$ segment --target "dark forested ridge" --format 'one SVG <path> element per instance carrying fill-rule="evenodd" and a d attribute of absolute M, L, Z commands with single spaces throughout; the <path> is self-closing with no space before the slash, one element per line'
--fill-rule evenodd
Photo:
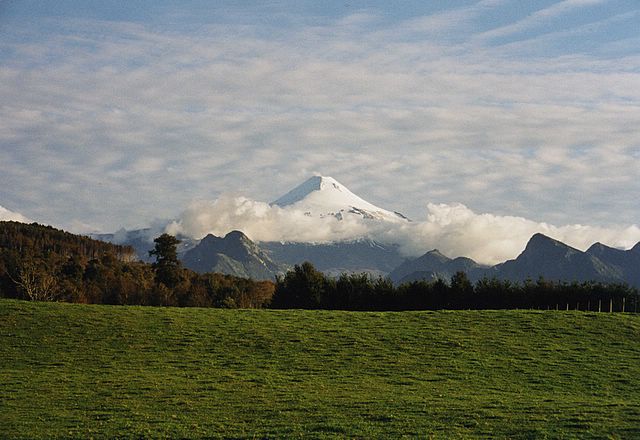
<path fill-rule="evenodd" d="M 158 268 L 150 264 L 133 260 L 135 253 L 131 247 L 116 245 L 69 233 L 47 226 L 14 222 L 0 222 L 0 296 L 4 297 L 37 300 L 53 300 L 84 303 L 218 307 L 261 307 L 269 303 L 274 287 L 270 281 L 255 281 L 222 274 L 198 274 L 176 263 L 171 281 L 158 276 Z"/>
<path fill-rule="evenodd" d="M 121 260 L 132 260 L 136 254 L 131 246 L 118 245 L 92 239 L 88 237 L 74 234 L 56 229 L 50 226 L 45 226 L 35 223 L 29 224 L 11 221 L 2 221 L 0 225 L 0 249 L 17 251 L 26 256 L 34 257 L 35 256 L 44 257 L 51 254 L 57 254 L 62 257 L 75 256 L 79 258 L 95 258 L 108 253 L 113 255 Z"/>

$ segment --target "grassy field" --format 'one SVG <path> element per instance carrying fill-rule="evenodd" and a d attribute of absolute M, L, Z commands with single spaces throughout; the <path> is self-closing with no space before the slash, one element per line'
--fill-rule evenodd
<path fill-rule="evenodd" d="M 311 311 L 269 311 L 92 306 L 0 300 L 0 437 L 7 438 L 203 438 L 359 437 L 364 438 L 432 437 L 436 438 L 485 437 L 534 438 L 640 438 L 640 316 L 624 314 L 524 311 L 465 311 L 374 313 Z"/>

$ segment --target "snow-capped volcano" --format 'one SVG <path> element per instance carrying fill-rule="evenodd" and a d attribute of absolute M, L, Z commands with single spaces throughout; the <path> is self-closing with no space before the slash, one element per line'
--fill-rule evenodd
<path fill-rule="evenodd" d="M 314 176 L 309 179 L 275 201 L 270 204 L 285 208 L 299 210 L 310 216 L 334 216 L 339 219 L 343 219 L 347 215 L 356 215 L 366 219 L 374 219 L 398 222 L 399 221 L 409 221 L 404 215 L 386 210 L 376 206 L 360 198 L 332 177 Z"/>

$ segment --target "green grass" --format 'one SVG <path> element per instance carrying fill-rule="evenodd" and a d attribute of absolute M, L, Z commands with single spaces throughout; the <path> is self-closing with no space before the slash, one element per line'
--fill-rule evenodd
<path fill-rule="evenodd" d="M 385 313 L 196 309 L 93 306 L 0 300 L 0 438 L 203 438 L 357 437 L 362 438 L 434 437 L 581 438 L 640 438 L 640 316 L 627 314 L 521 311 L 456 311 Z"/>

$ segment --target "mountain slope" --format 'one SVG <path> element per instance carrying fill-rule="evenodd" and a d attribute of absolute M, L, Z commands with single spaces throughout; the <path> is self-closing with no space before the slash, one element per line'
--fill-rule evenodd
<path fill-rule="evenodd" d="M 465 271 L 472 281 L 485 276 L 521 281 L 541 276 L 552 280 L 622 282 L 640 286 L 640 242 L 630 251 L 622 251 L 596 244 L 585 253 L 540 234 L 534 234 L 525 249 L 517 258 L 492 267 L 483 266 L 468 258 L 460 257 L 453 260 L 433 251 L 413 260 L 406 260 L 399 252 L 399 246 L 384 244 L 365 238 L 321 243 L 293 242 L 261 242 L 257 245 L 249 240 L 236 246 L 226 246 L 219 242 L 223 238 L 208 236 L 202 241 L 178 236 L 182 242 L 177 252 L 187 266 L 201 272 L 216 270 L 241 276 L 250 276 L 260 279 L 271 278 L 284 267 L 309 261 L 320 271 L 333 275 L 345 272 L 366 272 L 376 275 L 389 275 L 394 282 L 439 278 L 450 278 L 456 271 Z M 346 227 L 355 222 L 366 231 L 369 226 L 387 228 L 390 222 L 401 226 L 410 221 L 401 214 L 378 207 L 357 196 L 332 177 L 314 176 L 271 203 L 284 211 L 277 214 L 285 214 L 288 209 L 313 217 L 343 220 Z M 148 250 L 153 248 L 153 237 L 163 232 L 147 230 L 121 231 L 115 234 L 104 234 L 93 237 L 117 243 L 133 245 L 141 259 L 148 260 Z M 241 256 L 233 253 L 242 247 L 246 247 Z"/>
<path fill-rule="evenodd" d="M 446 257 L 436 249 L 428 252 L 422 256 L 412 260 L 407 260 L 401 265 L 391 272 L 389 276 L 393 282 L 399 284 L 412 281 L 423 280 L 442 279 L 448 281 L 457 271 L 462 271 L 468 274 L 471 279 L 478 279 L 487 267 L 480 265 L 470 258 L 460 257 L 453 259 Z"/>
<path fill-rule="evenodd" d="M 636 244 L 632 249 L 626 251 L 610 247 L 599 243 L 595 243 L 585 252 L 595 257 L 610 266 L 615 268 L 621 272 L 622 278 L 632 285 L 640 286 L 640 243 Z"/>
<path fill-rule="evenodd" d="M 522 282 L 528 279 L 535 280 L 541 277 L 548 280 L 572 282 L 593 281 L 609 283 L 626 283 L 640 288 L 640 243 L 627 251 L 616 249 L 597 243 L 592 245 L 585 253 L 542 234 L 536 234 L 531 237 L 522 253 L 516 258 L 491 267 L 483 266 L 468 258 L 461 257 L 451 260 L 435 249 L 416 259 L 406 261 L 391 272 L 389 277 L 397 284 L 423 279 L 430 280 L 438 278 L 448 280 L 458 271 L 464 271 L 473 282 L 483 277 L 494 278 Z"/>
<path fill-rule="evenodd" d="M 330 177 L 318 176 L 313 176 L 272 203 L 272 204 L 283 208 L 300 210 L 311 216 L 334 216 L 339 219 L 352 215 L 371 220 L 380 220 L 396 222 L 407 221 L 406 217 L 399 213 L 389 211 L 376 206 L 364 200 L 353 193 L 347 188 L 336 180 Z"/>
<path fill-rule="evenodd" d="M 520 281 L 530 278 L 534 280 L 541 276 L 550 280 L 619 282 L 623 281 L 623 273 L 617 268 L 607 264 L 595 256 L 571 247 L 559 241 L 538 233 L 530 239 L 525 249 L 516 259 L 507 261 L 499 265 L 495 266 L 498 278 Z"/>
<path fill-rule="evenodd" d="M 415 259 L 409 259 L 392 271 L 389 276 L 393 282 L 398 282 L 408 276 L 418 273 L 428 278 L 433 278 L 429 274 L 436 274 L 443 271 L 443 269 L 447 263 L 451 261 L 451 259 L 443 255 L 436 248 Z"/>
<path fill-rule="evenodd" d="M 336 274 L 343 272 L 367 272 L 377 275 L 385 275 L 402 262 L 403 258 L 398 251 L 398 246 L 381 244 L 365 238 L 353 240 L 339 241 L 318 244 L 301 242 L 262 242 L 258 245 L 269 250 L 271 262 L 266 264 L 268 268 L 267 272 L 260 270 L 260 278 L 281 271 L 280 263 L 287 265 L 299 264 L 308 260 L 325 273 Z M 332 217 L 341 220 L 346 218 L 371 222 L 409 222 L 407 218 L 401 214 L 385 210 L 366 201 L 354 194 L 346 187 L 331 177 L 313 176 L 271 204 L 286 210 L 303 211 L 307 216 Z M 215 254 L 225 255 L 233 260 L 246 263 L 229 254 L 229 249 L 219 245 L 203 244 L 205 249 L 208 245 L 211 249 L 204 251 L 202 247 L 186 256 L 201 241 L 185 237 L 178 237 L 181 241 L 178 250 L 179 257 L 184 260 L 187 266 L 199 271 L 208 271 L 219 265 L 224 272 L 246 276 L 235 263 L 231 265 L 226 259 L 214 258 Z M 121 230 L 113 234 L 94 234 L 94 238 L 120 244 L 127 244 L 135 247 L 139 259 L 149 262 L 148 251 L 153 248 L 153 239 L 165 231 L 150 228 L 132 231 Z M 265 254 L 258 259 L 266 262 L 269 256 Z M 278 268 L 274 271 L 271 270 L 270 265 Z"/>
<path fill-rule="evenodd" d="M 361 273 L 366 272 L 375 275 L 385 275 L 399 265 L 403 260 L 397 246 L 381 244 L 369 239 L 356 240 L 321 244 L 299 243 L 262 242 L 259 246 L 268 251 L 274 260 L 289 266 L 307 261 L 312 263 L 316 269 L 331 275 L 337 275 L 343 272 Z"/>
<path fill-rule="evenodd" d="M 386 275 L 403 261 L 396 245 L 384 245 L 373 240 L 365 238 L 360 239 L 322 243 L 284 242 L 263 242 L 259 245 L 268 250 L 275 260 L 290 265 L 309 261 L 318 269 L 328 274 L 335 275 L 345 272 L 366 272 L 376 275 Z M 330 177 L 314 176 L 270 204 L 284 209 L 303 211 L 307 216 L 332 217 L 342 220 L 347 218 L 372 222 L 391 222 L 396 223 L 409 221 L 404 215 L 386 210 L 370 203 L 356 195 L 338 181 Z"/>
<path fill-rule="evenodd" d="M 285 271 L 285 267 L 275 262 L 257 245 L 250 240 L 246 235 L 239 231 L 232 231 L 222 238 L 210 234 L 205 237 L 196 246 L 185 253 L 182 259 L 183 264 L 188 268 L 200 273 L 211 272 L 217 272 L 236 276 L 247 277 L 259 280 L 272 280 L 276 275 Z"/>

